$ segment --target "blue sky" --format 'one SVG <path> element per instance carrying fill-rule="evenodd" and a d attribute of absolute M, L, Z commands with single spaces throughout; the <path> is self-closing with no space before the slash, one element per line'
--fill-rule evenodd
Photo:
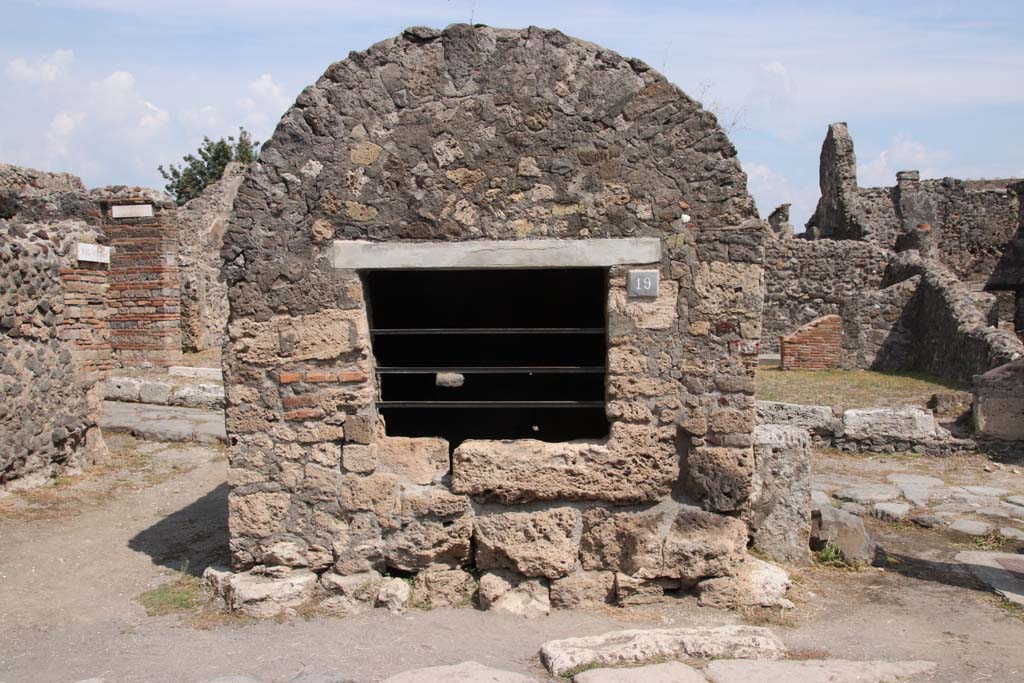
<path fill-rule="evenodd" d="M 896 170 L 919 169 L 925 177 L 1024 177 L 1024 28 L 1018 2 L 756 2 L 721 0 L 712 3 L 501 0 L 291 0 L 177 0 L 169 3 L 140 0 L 0 0 L 0 161 L 80 174 L 89 186 L 117 183 L 163 187 L 156 166 L 176 161 L 196 147 L 204 135 L 227 135 L 243 124 L 264 140 L 288 105 L 333 62 L 411 25 L 441 26 L 468 21 L 503 27 L 549 26 L 646 61 L 718 114 L 737 147 L 763 217 L 781 202 L 793 202 L 793 223 L 803 225 L 817 200 L 818 153 L 828 122 L 846 120 L 855 138 L 861 185 L 893 185 Z"/>

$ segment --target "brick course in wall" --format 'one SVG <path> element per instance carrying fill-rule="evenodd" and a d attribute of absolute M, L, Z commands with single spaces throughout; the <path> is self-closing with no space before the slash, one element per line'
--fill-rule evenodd
<path fill-rule="evenodd" d="M 839 367 L 841 354 L 842 320 L 839 315 L 826 315 L 802 326 L 792 334 L 781 338 L 781 347 L 782 369 L 787 370 L 803 369 L 808 370 L 820 370 L 835 369 Z"/>

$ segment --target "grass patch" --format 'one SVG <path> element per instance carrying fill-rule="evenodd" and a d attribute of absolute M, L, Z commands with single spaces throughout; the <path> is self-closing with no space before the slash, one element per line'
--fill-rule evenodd
<path fill-rule="evenodd" d="M 173 580 L 141 594 L 138 600 L 146 610 L 149 616 L 160 616 L 185 612 L 191 612 L 206 602 L 206 597 L 201 579 L 187 574 L 188 568 L 187 562 L 181 569 L 177 577 Z"/>
<path fill-rule="evenodd" d="M 1001 598 L 999 601 L 1002 607 L 1010 616 L 1014 617 L 1024 623 L 1024 605 L 1017 604 Z"/>
<path fill-rule="evenodd" d="M 997 531 L 994 530 L 982 536 L 975 537 L 973 540 L 974 547 L 978 550 L 989 551 L 999 550 L 1010 540 L 1003 536 Z"/>
<path fill-rule="evenodd" d="M 780 607 L 755 607 L 749 606 L 737 608 L 737 613 L 746 624 L 754 626 L 770 626 L 792 628 L 796 624 L 792 609 L 784 609 Z"/>
<path fill-rule="evenodd" d="M 814 561 L 821 566 L 835 568 L 854 570 L 859 569 L 859 564 L 850 562 L 843 554 L 841 550 L 830 542 L 826 542 L 825 546 L 814 554 Z"/>
<path fill-rule="evenodd" d="M 932 394 L 966 389 L 965 385 L 922 372 L 911 371 L 887 373 L 859 370 L 844 371 L 840 370 L 820 371 L 792 370 L 783 371 L 778 365 L 758 367 L 755 395 L 758 400 L 850 408 L 916 406 L 924 407 Z"/>

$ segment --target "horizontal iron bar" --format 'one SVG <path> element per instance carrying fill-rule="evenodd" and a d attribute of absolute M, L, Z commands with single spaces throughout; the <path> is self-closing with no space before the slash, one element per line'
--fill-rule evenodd
<path fill-rule="evenodd" d="M 371 334 L 380 336 L 385 335 L 455 335 L 518 334 L 604 334 L 604 328 L 592 328 L 570 327 L 568 328 L 381 328 L 371 330 Z"/>
<path fill-rule="evenodd" d="M 376 367 L 377 374 L 426 374 L 447 373 L 470 374 L 601 374 L 605 372 L 604 366 L 490 366 L 468 367 L 440 367 L 418 366 L 409 367 L 393 366 Z"/>
<path fill-rule="evenodd" d="M 602 401 L 380 401 L 376 404 L 378 408 L 602 408 L 606 404 Z"/>

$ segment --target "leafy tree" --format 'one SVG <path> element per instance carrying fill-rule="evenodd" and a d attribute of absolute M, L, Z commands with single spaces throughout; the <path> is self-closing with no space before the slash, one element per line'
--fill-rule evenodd
<path fill-rule="evenodd" d="M 237 142 L 234 136 L 223 137 L 216 141 L 204 136 L 203 143 L 198 149 L 198 157 L 190 153 L 182 158 L 184 163 L 180 166 L 172 164 L 166 169 L 161 165 L 157 168 L 167 182 L 165 189 L 175 200 L 178 205 L 182 205 L 201 194 L 204 189 L 221 178 L 227 164 L 233 161 L 244 163 L 250 163 L 256 160 L 259 142 L 252 139 L 251 134 L 240 126 Z"/>

